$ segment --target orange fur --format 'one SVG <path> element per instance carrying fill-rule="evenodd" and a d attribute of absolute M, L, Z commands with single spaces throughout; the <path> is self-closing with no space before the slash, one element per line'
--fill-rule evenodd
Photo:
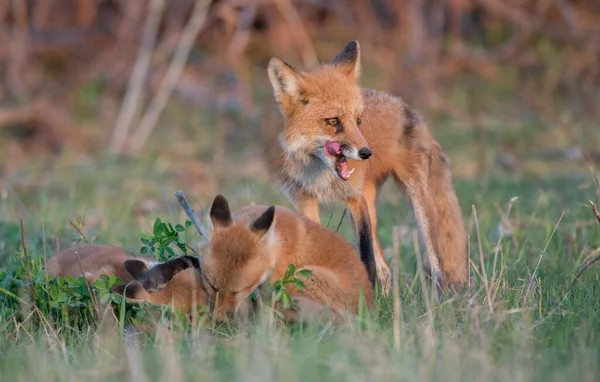
<path fill-rule="evenodd" d="M 314 221 L 319 222 L 319 202 L 342 201 L 348 206 L 360 254 L 373 283 L 376 275 L 388 290 L 390 271 L 376 235 L 376 197 L 379 188 L 391 174 L 409 202 L 423 242 L 428 265 L 435 279 L 441 281 L 440 286 L 463 286 L 468 279 L 468 258 L 466 252 L 466 236 L 461 212 L 452 182 L 448 159 L 420 117 L 399 98 L 379 91 L 359 88 L 357 78 L 360 67 L 360 55 L 358 42 L 351 42 L 332 62 L 312 72 L 299 73 L 279 59 L 272 58 L 268 71 L 283 120 L 283 124 L 267 124 L 264 134 L 267 161 L 277 173 L 282 188 L 300 212 Z M 326 141 L 340 142 L 342 148 L 341 153 L 354 172 L 345 182 L 336 171 L 338 157 L 325 154 Z M 371 159 L 358 155 L 361 148 L 372 151 Z M 332 127 L 328 121 L 337 117 L 338 124 Z"/>
<path fill-rule="evenodd" d="M 239 306 L 248 298 L 249 294 L 264 283 L 269 277 L 274 280 L 283 278 L 289 265 L 294 264 L 298 270 L 305 269 L 312 271 L 312 275 L 302 280 L 307 288 L 300 290 L 290 284 L 286 286 L 293 299 L 298 299 L 300 310 L 285 310 L 284 315 L 289 321 L 308 320 L 319 316 L 327 310 L 336 320 L 357 312 L 361 292 L 369 306 L 373 304 L 372 289 L 365 270 L 352 246 L 339 235 L 283 207 L 246 206 L 232 216 L 227 201 L 220 195 L 215 198 L 211 210 L 212 230 L 203 250 L 201 273 L 211 308 L 219 320 L 237 311 Z M 161 264 L 151 271 L 156 274 L 160 272 Z"/>

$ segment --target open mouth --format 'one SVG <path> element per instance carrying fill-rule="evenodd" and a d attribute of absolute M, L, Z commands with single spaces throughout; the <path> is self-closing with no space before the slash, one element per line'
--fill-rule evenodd
<path fill-rule="evenodd" d="M 350 169 L 347 162 L 347 158 L 343 154 L 341 148 L 341 143 L 334 141 L 327 141 L 324 145 L 324 151 L 326 155 L 336 158 L 334 167 L 336 175 L 342 180 L 347 181 L 353 173 L 355 169 Z"/>

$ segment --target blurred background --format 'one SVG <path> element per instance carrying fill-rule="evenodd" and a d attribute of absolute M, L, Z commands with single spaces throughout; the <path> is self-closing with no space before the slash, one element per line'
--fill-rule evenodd
<path fill-rule="evenodd" d="M 261 127 L 274 106 L 266 69 L 269 59 L 276 55 L 296 67 L 309 69 L 332 59 L 350 39 L 360 41 L 362 54 L 362 85 L 400 95 L 423 116 L 451 159 L 460 198 L 461 184 L 483 179 L 526 179 L 530 181 L 579 177 L 574 187 L 594 188 L 594 168 L 600 161 L 600 2 L 596 0 L 341 0 L 0 0 L 0 186 L 5 214 L 39 220 L 85 214 L 88 224 L 102 230 L 119 220 L 127 222 L 164 212 L 173 190 L 181 188 L 194 201 L 205 206 L 216 192 L 223 192 L 235 200 L 286 203 L 265 168 L 261 154 Z M 397 197 L 390 192 L 387 197 L 394 203 Z M 122 239 L 117 229 L 114 240 Z"/>

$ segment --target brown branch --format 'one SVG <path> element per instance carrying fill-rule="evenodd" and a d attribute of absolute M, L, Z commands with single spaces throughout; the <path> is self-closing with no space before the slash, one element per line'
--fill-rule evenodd
<path fill-rule="evenodd" d="M 173 58 L 167 70 L 167 72 L 155 96 L 145 112 L 141 121 L 137 129 L 134 133 L 131 139 L 131 150 L 133 155 L 139 155 L 156 124 L 174 89 L 180 77 L 181 73 L 191 51 L 193 44 L 205 22 L 209 6 L 211 1 L 205 0 L 197 0 L 195 6 L 193 13 L 183 31 Z"/>
<path fill-rule="evenodd" d="M 590 200 L 589 203 L 596 218 L 597 218 L 598 222 L 600 222 L 600 213 L 597 208 L 593 201 Z"/>
<path fill-rule="evenodd" d="M 98 304 L 94 294 L 93 294 L 83 268 L 80 259 L 77 249 L 74 249 L 74 253 L 78 263 L 81 272 L 89 294 L 95 309 L 99 319 L 100 316 L 100 312 Z"/>
<path fill-rule="evenodd" d="M 24 232 L 24 227 L 23 218 L 20 221 L 21 238 L 26 264 L 26 269 L 27 275 L 30 285 L 31 303 L 33 307 L 36 307 L 35 301 L 34 286 L 31 273 L 31 269 L 28 255 L 25 237 Z"/>
<path fill-rule="evenodd" d="M 89 241 L 79 227 L 75 225 L 71 219 L 69 219 L 69 222 L 70 224 L 76 231 L 87 244 L 89 244 Z"/>

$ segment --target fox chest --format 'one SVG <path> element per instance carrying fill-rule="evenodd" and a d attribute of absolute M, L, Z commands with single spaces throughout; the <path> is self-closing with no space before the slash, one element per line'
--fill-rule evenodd
<path fill-rule="evenodd" d="M 350 181 L 344 181 L 339 179 L 334 175 L 331 172 L 320 159 L 316 158 L 305 164 L 298 164 L 289 167 L 284 170 L 284 176 L 281 183 L 283 191 L 292 199 L 295 194 L 302 193 L 315 197 L 321 203 L 329 203 L 337 200 L 341 201 L 357 197 L 360 193 L 361 187 L 354 184 Z"/>

